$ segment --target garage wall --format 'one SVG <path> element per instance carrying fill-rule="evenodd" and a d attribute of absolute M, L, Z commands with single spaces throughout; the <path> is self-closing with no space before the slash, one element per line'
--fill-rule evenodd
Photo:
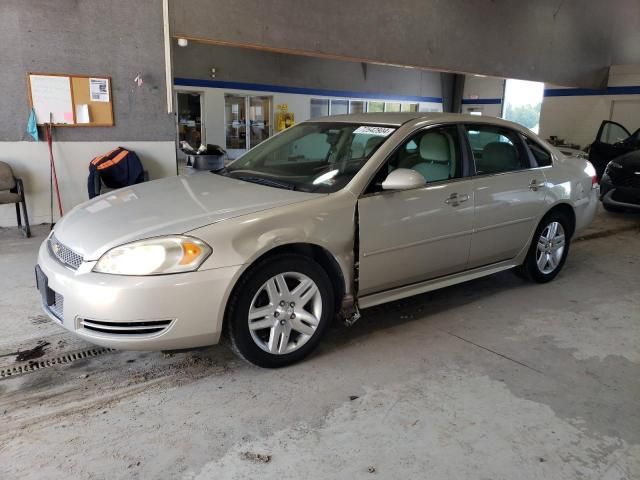
<path fill-rule="evenodd" d="M 236 48 L 215 46 L 191 42 L 184 48 L 176 47 L 174 41 L 173 50 L 173 69 L 175 78 L 211 80 L 211 68 L 216 67 L 215 81 L 262 84 L 323 90 L 347 91 L 372 94 L 376 98 L 381 95 L 397 96 L 432 97 L 441 99 L 440 73 L 421 69 L 394 67 L 324 59 Z"/>
<path fill-rule="evenodd" d="M 462 113 L 479 112 L 484 115 L 500 117 L 502 113 L 502 105 L 503 101 L 505 80 L 491 77 L 483 77 L 475 75 L 467 75 L 465 79 L 464 90 L 462 102 Z"/>
<path fill-rule="evenodd" d="M 280 104 L 287 104 L 289 112 L 294 114 L 295 122 L 299 123 L 310 118 L 310 99 L 315 98 L 343 98 L 348 99 L 352 97 L 338 95 L 324 96 L 319 94 L 311 95 L 291 93 L 284 93 L 275 91 L 228 88 L 214 88 L 210 87 L 175 85 L 175 91 L 196 91 L 204 94 L 204 143 L 219 145 L 226 149 L 224 114 L 225 110 L 225 94 L 254 95 L 264 95 L 273 97 L 273 106 Z M 421 111 L 442 111 L 442 102 L 417 102 Z M 390 95 L 384 98 L 370 97 L 358 97 L 357 100 L 382 101 L 390 101 Z"/>
<path fill-rule="evenodd" d="M 614 62 L 640 63 L 640 52 L 637 47 L 639 3 L 635 0 L 613 0 L 606 2 L 598 0 L 540 0 L 533 2 L 516 2 L 512 0 L 477 1 L 457 0 L 405 0 L 390 2 L 386 0 L 326 0 L 321 2 L 310 0 L 273 0 L 269 2 L 218 0 L 171 0 L 171 31 L 173 35 L 282 51 L 332 57 L 346 57 L 364 62 L 415 66 L 458 72 L 485 74 L 497 77 L 525 79 L 596 88 L 605 84 L 608 66 Z"/>
<path fill-rule="evenodd" d="M 595 90 L 572 88 L 564 88 L 553 85 L 546 85 L 544 100 L 542 106 L 540 125 L 540 133 L 543 138 L 555 135 L 569 143 L 579 144 L 583 148 L 593 141 L 600 125 L 603 120 L 612 120 L 620 122 L 628 128 L 631 132 L 640 127 L 640 65 L 619 65 L 611 67 L 607 89 Z"/>
<path fill-rule="evenodd" d="M 294 114 L 296 123 L 310 118 L 310 99 L 315 98 L 345 98 L 349 99 L 395 101 L 419 103 L 422 110 L 442 111 L 441 73 L 419 69 L 395 67 L 325 59 L 202 44 L 191 42 L 187 48 L 173 47 L 173 63 L 176 91 L 198 91 L 204 93 L 204 141 L 225 147 L 224 104 L 224 93 L 236 93 L 246 95 L 273 95 L 275 105 L 285 103 Z M 216 68 L 215 80 L 211 76 L 211 68 Z"/>
<path fill-rule="evenodd" d="M 26 72 L 68 73 L 111 76 L 114 102 L 115 127 L 58 128 L 55 132 L 55 152 L 63 202 L 66 210 L 87 198 L 86 185 L 88 162 L 95 156 L 121 145 L 137 150 L 145 166 L 153 177 L 175 174 L 175 130 L 173 116 L 167 113 L 164 69 L 163 26 L 161 2 L 132 2 L 125 0 L 102 1 L 98 0 L 60 0 L 53 2 L 42 0 L 3 0 L 0 4 L 0 65 L 0 161 L 6 161 L 25 180 L 30 218 L 35 223 L 49 221 L 49 176 L 48 153 L 44 142 L 34 143 L 25 132 L 29 110 L 26 86 Z M 0 225 L 15 225 L 14 207 L 2 205 L 0 209 Z M 134 89 L 133 78 L 139 73 L 143 74 L 144 86 Z"/>

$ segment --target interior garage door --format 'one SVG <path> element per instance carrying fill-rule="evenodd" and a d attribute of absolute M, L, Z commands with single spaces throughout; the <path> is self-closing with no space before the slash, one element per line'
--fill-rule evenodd
<path fill-rule="evenodd" d="M 612 111 L 611 120 L 619 123 L 626 127 L 628 131 L 632 133 L 640 127 L 640 100 L 614 100 L 612 106 Z"/>

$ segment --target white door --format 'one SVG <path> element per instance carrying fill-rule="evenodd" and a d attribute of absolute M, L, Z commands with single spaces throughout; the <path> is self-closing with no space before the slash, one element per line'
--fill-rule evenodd
<path fill-rule="evenodd" d="M 388 160 L 358 203 L 360 232 L 359 241 L 359 293 L 365 295 L 465 270 L 468 258 L 474 210 L 473 178 L 464 175 L 467 170 L 463 167 L 459 130 L 455 125 L 422 130 L 403 143 Z M 389 172 L 398 168 L 411 168 L 421 173 L 426 179 L 425 186 L 409 190 L 395 191 L 382 191 L 380 185 Z"/>

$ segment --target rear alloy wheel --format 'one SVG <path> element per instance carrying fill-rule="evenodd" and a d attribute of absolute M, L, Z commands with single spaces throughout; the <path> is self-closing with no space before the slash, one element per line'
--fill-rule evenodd
<path fill-rule="evenodd" d="M 558 267 L 564 255 L 565 241 L 565 233 L 564 228 L 561 223 L 557 221 L 553 221 L 547 225 L 539 237 L 536 252 L 536 264 L 539 271 L 543 274 L 550 274 Z"/>
<path fill-rule="evenodd" d="M 543 283 L 550 281 L 558 274 L 564 264 L 568 253 L 570 242 L 570 238 L 568 232 L 570 232 L 569 224 L 564 215 L 556 212 L 552 212 L 545 217 L 537 228 L 533 238 L 532 243 L 522 268 L 527 276 L 536 282 Z"/>
<path fill-rule="evenodd" d="M 241 281 L 233 298 L 227 320 L 233 347 L 240 355 L 251 363 L 264 367 L 278 367 L 297 362 L 310 353 L 318 343 L 334 312 L 334 302 L 331 284 L 325 271 L 311 259 L 298 255 L 281 255 L 262 262 Z"/>

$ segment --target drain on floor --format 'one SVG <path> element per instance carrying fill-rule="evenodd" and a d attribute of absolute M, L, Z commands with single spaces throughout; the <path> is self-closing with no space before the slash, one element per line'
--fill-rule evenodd
<path fill-rule="evenodd" d="M 114 351 L 114 349 L 108 348 L 92 348 L 90 349 L 67 353 L 53 358 L 49 358 L 38 361 L 33 360 L 9 367 L 0 370 L 0 379 L 5 378 L 13 377 L 29 373 L 46 368 L 48 368 L 63 364 L 68 364 L 77 361 L 106 354 Z"/>

